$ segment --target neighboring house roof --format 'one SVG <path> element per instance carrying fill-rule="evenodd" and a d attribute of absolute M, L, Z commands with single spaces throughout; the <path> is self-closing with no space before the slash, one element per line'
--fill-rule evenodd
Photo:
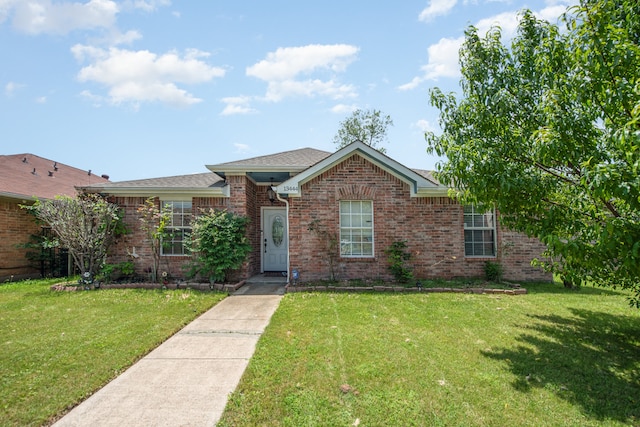
<path fill-rule="evenodd" d="M 153 195 L 166 196 L 188 193 L 189 197 L 196 195 L 211 196 L 228 196 L 228 188 L 226 188 L 224 179 L 214 173 L 208 172 L 203 173 L 146 179 L 104 183 L 99 185 L 83 186 L 79 186 L 80 189 L 90 192 L 104 192 L 115 195 L 150 195 L 150 190 L 153 190 Z"/>
<path fill-rule="evenodd" d="M 257 182 L 269 182 L 272 180 L 276 182 L 281 182 L 293 175 L 307 169 L 313 165 L 331 155 L 332 153 L 311 148 L 303 148 L 294 150 L 236 161 L 206 166 L 211 171 L 223 177 L 227 175 L 240 174 L 247 174 Z"/>
<path fill-rule="evenodd" d="M 447 187 L 438 183 L 430 173 L 419 172 L 408 168 L 377 150 L 359 141 L 356 141 L 344 147 L 312 166 L 278 185 L 276 191 L 280 194 L 296 197 L 301 196 L 301 186 L 305 183 L 341 162 L 355 153 L 359 154 L 382 169 L 408 184 L 412 197 L 421 196 L 445 196 L 449 193 Z"/>
<path fill-rule="evenodd" d="M 413 171 L 421 175 L 433 183 L 437 185 L 441 185 L 438 179 L 434 176 L 434 172 L 429 170 L 415 169 L 413 169 Z"/>
<path fill-rule="evenodd" d="M 22 199 L 31 199 L 35 198 L 46 199 L 52 199 L 57 195 L 75 196 L 77 192 L 75 186 L 86 185 L 108 182 L 108 177 L 94 175 L 91 171 L 83 170 L 58 162 L 28 153 L 10 155 L 0 155 L 0 196 Z"/>

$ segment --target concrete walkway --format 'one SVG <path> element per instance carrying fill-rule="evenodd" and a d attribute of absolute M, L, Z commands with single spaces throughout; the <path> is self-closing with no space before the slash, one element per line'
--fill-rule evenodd
<path fill-rule="evenodd" d="M 59 420 L 54 426 L 58 427 L 75 426 L 215 426 L 223 411 L 230 393 L 234 391 L 255 349 L 256 344 L 280 302 L 284 290 L 277 289 L 275 295 L 255 295 L 250 293 L 251 288 L 247 287 L 244 291 L 227 298 L 199 317 Z"/>

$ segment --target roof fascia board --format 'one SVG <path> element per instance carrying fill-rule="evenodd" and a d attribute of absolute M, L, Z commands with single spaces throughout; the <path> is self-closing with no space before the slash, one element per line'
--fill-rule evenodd
<path fill-rule="evenodd" d="M 303 171 L 307 168 L 303 166 L 279 165 L 272 166 L 234 165 L 205 165 L 209 170 L 217 174 L 221 173 L 227 175 L 240 175 L 249 172 L 299 172 Z"/>
<path fill-rule="evenodd" d="M 101 193 L 118 196 L 129 196 L 133 197 L 148 196 L 157 196 L 162 198 L 173 197 L 230 197 L 230 187 L 227 185 L 220 188 L 182 188 L 178 189 L 168 188 L 144 188 L 140 187 L 118 188 L 113 187 L 91 188 L 85 188 L 91 192 Z"/>
<path fill-rule="evenodd" d="M 25 201 L 29 200 L 32 201 L 36 200 L 39 197 L 35 196 L 29 196 L 21 194 L 9 192 L 0 192 L 0 197 L 6 198 L 9 199 L 19 199 Z M 45 198 L 40 198 L 39 199 L 47 199 Z"/>

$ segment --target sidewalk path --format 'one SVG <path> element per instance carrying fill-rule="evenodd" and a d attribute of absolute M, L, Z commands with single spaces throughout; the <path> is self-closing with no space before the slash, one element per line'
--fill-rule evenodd
<path fill-rule="evenodd" d="M 245 295 L 241 294 L 228 297 L 199 317 L 59 420 L 54 427 L 81 426 L 101 427 L 106 426 L 215 426 L 223 411 L 229 395 L 236 387 L 255 349 L 256 344 L 281 300 L 282 295 Z"/>

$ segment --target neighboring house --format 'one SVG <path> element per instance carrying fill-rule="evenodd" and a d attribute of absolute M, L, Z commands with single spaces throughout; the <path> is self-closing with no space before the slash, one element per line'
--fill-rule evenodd
<path fill-rule="evenodd" d="M 82 170 L 31 154 L 26 154 L 0 155 L 0 282 L 15 279 L 40 277 L 49 273 L 43 264 L 35 265 L 26 258 L 27 249 L 19 246 L 28 243 L 32 235 L 41 235 L 43 228 L 35 222 L 34 217 L 19 205 L 30 205 L 37 199 L 52 199 L 58 195 L 76 196 L 76 186 L 108 182 L 108 176 L 97 176 L 86 170 Z"/>
<path fill-rule="evenodd" d="M 531 260 L 541 255 L 545 248 L 539 241 L 499 227 L 499 215 L 494 212 L 477 212 L 472 206 L 464 207 L 448 196 L 448 188 L 438 183 L 430 172 L 412 170 L 363 143 L 355 142 L 333 153 L 307 148 L 227 163 L 208 165 L 209 173 L 122 182 L 112 182 L 82 187 L 83 191 L 104 193 L 124 209 L 125 219 L 132 232 L 120 239 L 111 258 L 112 262 L 134 260 L 138 274 L 148 270 L 152 263 L 149 245 L 140 229 L 136 210 L 149 197 L 155 197 L 157 206 L 167 205 L 173 208 L 171 228 L 175 231 L 173 241 L 164 243 L 160 268 L 175 277 L 183 277 L 183 267 L 190 259 L 182 243 L 189 233 L 191 217 L 204 208 L 225 209 L 251 218 L 248 233 L 253 250 L 243 268 L 235 272 L 236 280 L 263 272 L 298 272 L 300 281 L 328 279 L 333 271 L 337 279 L 391 280 L 385 251 L 396 241 L 405 241 L 413 257 L 409 264 L 417 278 L 483 277 L 485 261 L 502 262 L 505 278 L 511 280 L 550 280 L 550 274 L 531 266 Z M 310 231 L 311 227 L 323 232 Z"/>

